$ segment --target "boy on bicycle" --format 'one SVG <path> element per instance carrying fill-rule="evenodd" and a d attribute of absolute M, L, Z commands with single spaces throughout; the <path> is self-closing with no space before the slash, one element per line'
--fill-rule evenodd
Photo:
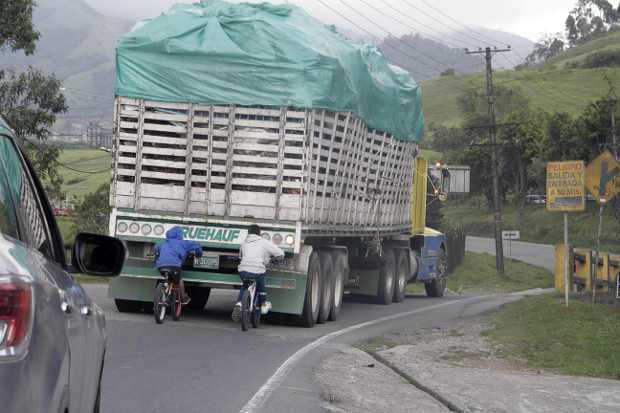
<path fill-rule="evenodd" d="M 264 239 L 261 235 L 261 231 L 259 225 L 253 225 L 249 228 L 248 235 L 240 248 L 239 254 L 241 261 L 238 267 L 239 274 L 242 280 L 254 279 L 256 283 L 256 290 L 258 294 L 258 303 L 262 314 L 267 314 L 271 308 L 271 303 L 265 299 L 267 298 L 265 277 L 266 271 L 266 266 L 270 261 L 272 257 L 277 258 L 283 258 L 285 255 L 281 249 L 271 242 Z M 241 301 L 244 291 L 243 287 L 239 292 L 238 301 L 233 309 L 232 318 L 237 323 L 240 319 L 242 306 Z"/>
<path fill-rule="evenodd" d="M 179 226 L 175 226 L 166 232 L 166 240 L 156 245 L 154 250 L 156 257 L 156 267 L 160 270 L 164 268 L 177 271 L 181 274 L 181 268 L 190 253 L 194 253 L 197 257 L 201 257 L 203 254 L 202 246 L 197 242 L 186 240 L 183 239 L 183 229 Z M 181 277 L 179 284 L 183 297 L 182 304 L 186 305 L 190 302 L 190 298 L 186 293 L 183 281 Z"/>

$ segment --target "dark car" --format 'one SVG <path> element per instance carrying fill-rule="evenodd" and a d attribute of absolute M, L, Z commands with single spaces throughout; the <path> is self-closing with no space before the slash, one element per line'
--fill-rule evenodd
<path fill-rule="evenodd" d="M 0 410 L 4 413 L 66 413 L 99 412 L 100 384 L 106 345 L 104 313 L 86 294 L 70 273 L 77 272 L 103 276 L 117 275 L 121 269 L 127 253 L 121 241 L 109 237 L 90 234 L 79 234 L 75 240 L 71 264 L 66 263 L 63 242 L 49 203 L 39 181 L 30 164 L 16 144 L 13 133 L 0 117 Z"/>

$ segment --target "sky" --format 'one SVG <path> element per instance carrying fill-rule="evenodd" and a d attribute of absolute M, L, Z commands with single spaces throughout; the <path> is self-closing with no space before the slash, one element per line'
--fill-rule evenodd
<path fill-rule="evenodd" d="M 330 7 L 376 35 L 383 37 L 386 32 L 373 25 L 350 8 L 353 8 L 371 19 L 393 34 L 400 35 L 412 32 L 411 27 L 416 27 L 420 33 L 435 35 L 439 32 L 445 32 L 456 26 L 455 22 L 439 13 L 441 12 L 470 27 L 482 27 L 512 32 L 536 42 L 543 34 L 562 32 L 566 16 L 575 4 L 577 0 L 391 0 L 248 0 L 252 2 L 292 3 L 301 6 L 314 16 L 327 23 L 358 31 L 352 24 L 328 8 Z M 182 2 L 191 3 L 191 0 L 85 0 L 93 7 L 102 13 L 135 20 L 157 15 L 175 3 Z M 372 7 L 392 16 L 397 16 L 402 23 L 398 23 L 391 17 L 383 16 Z M 227 0 L 233 2 L 241 2 L 241 0 Z"/>

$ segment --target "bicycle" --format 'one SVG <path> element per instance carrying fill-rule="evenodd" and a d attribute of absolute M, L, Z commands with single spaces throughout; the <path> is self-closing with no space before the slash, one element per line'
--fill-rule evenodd
<path fill-rule="evenodd" d="M 181 316 L 182 308 L 182 295 L 179 283 L 181 276 L 181 270 L 172 268 L 161 268 L 160 273 L 164 279 L 159 281 L 156 287 L 154 297 L 154 316 L 157 324 L 162 324 L 165 320 L 167 309 L 169 309 L 174 321 L 179 321 Z"/>
<path fill-rule="evenodd" d="M 253 279 L 247 279 L 243 281 L 244 294 L 243 292 L 241 303 L 242 303 L 241 314 L 241 327 L 242 331 L 247 331 L 249 328 L 249 323 L 251 323 L 253 328 L 258 328 L 261 320 L 261 309 L 258 303 L 258 294 L 256 294 L 256 281 Z"/>
<path fill-rule="evenodd" d="M 258 295 L 256 292 L 256 279 L 243 279 L 243 285 L 244 293 L 242 294 L 241 305 L 242 303 L 241 314 L 241 325 L 242 331 L 247 331 L 249 327 L 250 322 L 253 328 L 257 328 L 260 324 L 262 314 L 260 305 L 258 305 Z M 284 258 L 271 258 L 268 266 L 275 263 L 280 263 L 284 262 Z"/>

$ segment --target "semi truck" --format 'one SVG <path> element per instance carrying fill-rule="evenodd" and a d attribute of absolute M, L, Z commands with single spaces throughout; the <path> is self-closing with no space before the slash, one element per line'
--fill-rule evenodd
<path fill-rule="evenodd" d="M 142 23 L 120 40 L 117 50 L 117 81 L 114 114 L 113 176 L 110 194 L 110 234 L 126 241 L 129 256 L 121 275 L 110 282 L 109 293 L 121 313 L 152 309 L 153 294 L 159 275 L 153 264 L 153 246 L 164 239 L 166 231 L 177 225 L 183 228 L 185 238 L 202 244 L 204 255 L 184 263 L 183 274 L 192 309 L 203 309 L 212 289 L 239 289 L 242 285 L 236 269 L 239 248 L 253 223 L 262 227 L 262 236 L 284 249 L 287 259 L 270 267 L 266 278 L 273 312 L 295 315 L 304 327 L 337 319 L 346 293 L 370 296 L 383 305 L 404 300 L 407 282 L 423 282 L 430 297 L 442 297 L 446 287 L 446 242 L 443 234 L 425 227 L 428 186 L 428 163 L 420 157 L 418 144 L 423 128 L 420 88 L 406 72 L 388 64 L 376 48 L 354 44 L 293 6 L 253 5 L 214 1 L 176 6 L 159 17 Z M 432 191 L 434 196 L 441 192 L 442 178 Z"/>

